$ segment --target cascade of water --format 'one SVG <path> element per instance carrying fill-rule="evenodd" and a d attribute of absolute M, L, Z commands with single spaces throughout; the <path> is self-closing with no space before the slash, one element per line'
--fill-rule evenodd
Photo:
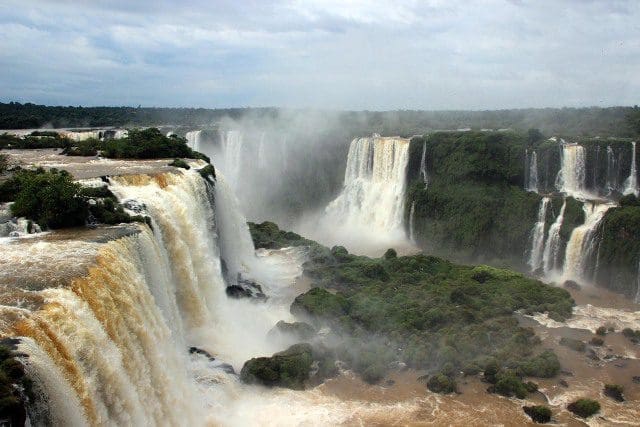
<path fill-rule="evenodd" d="M 549 274 L 551 271 L 555 270 L 561 245 L 560 232 L 563 223 L 566 206 L 566 199 L 565 199 L 559 213 L 554 222 L 549 228 L 547 240 L 543 252 L 543 269 L 545 274 Z"/>
<path fill-rule="evenodd" d="M 422 153 L 420 167 L 420 175 L 423 180 L 426 186 L 428 183 L 428 177 L 426 167 L 426 144 L 427 143 L 423 144 L 423 148 Z"/>
<path fill-rule="evenodd" d="M 543 197 L 540 204 L 537 220 L 531 232 L 531 247 L 528 261 L 527 262 L 532 272 L 537 271 L 543 264 L 544 241 L 547 210 L 551 199 L 547 197 Z"/>
<path fill-rule="evenodd" d="M 409 237 L 411 241 L 415 243 L 415 213 L 415 201 L 413 201 L 411 205 L 409 220 Z"/>
<path fill-rule="evenodd" d="M 631 164 L 630 173 L 627 179 L 625 180 L 623 194 L 633 194 L 637 197 L 640 193 L 638 186 L 637 179 L 636 154 L 636 142 L 634 141 L 630 144 L 632 144 L 632 157 Z"/>
<path fill-rule="evenodd" d="M 611 146 L 607 146 L 607 152 L 606 187 L 608 194 L 610 194 L 618 189 L 617 176 L 617 170 L 616 157 L 614 152 Z"/>
<path fill-rule="evenodd" d="M 556 188 L 561 192 L 576 197 L 583 197 L 585 193 L 585 167 L 586 157 L 584 147 L 577 144 L 568 144 L 566 143 L 562 145 L 561 163 L 561 167 L 556 178 Z"/>
<path fill-rule="evenodd" d="M 197 130 L 195 131 L 190 131 L 186 133 L 185 137 L 187 141 L 188 146 L 194 150 L 196 151 L 200 151 L 201 149 L 201 136 L 202 132 L 201 130 Z"/>
<path fill-rule="evenodd" d="M 409 140 L 395 137 L 369 137 L 354 139 L 351 143 L 348 156 L 343 190 L 339 196 L 327 206 L 326 213 L 333 223 L 343 224 L 348 229 L 358 229 L 381 235 L 399 234 L 404 235 L 403 226 L 405 187 Z"/>
<path fill-rule="evenodd" d="M 529 192 L 530 191 L 538 193 L 538 173 L 537 158 L 537 154 L 534 150 L 529 157 L 529 163 L 528 167 L 529 169 L 528 176 L 528 180 L 526 188 Z"/>
<path fill-rule="evenodd" d="M 46 304 L 12 326 L 14 335 L 29 338 L 23 339 L 20 349 L 30 355 L 27 368 L 40 382 L 38 387 L 48 398 L 50 415 L 53 420 L 65 420 L 74 425 L 150 425 L 196 423 L 204 414 L 196 402 L 196 390 L 187 373 L 184 352 L 179 338 L 173 335 L 151 291 L 154 286 L 166 286 L 166 283 L 151 284 L 147 280 L 158 266 L 169 269 L 160 258 L 145 260 L 143 254 L 155 253 L 152 249 L 142 250 L 143 246 L 151 245 L 154 239 L 149 229 L 144 227 L 140 234 L 121 238 L 105 244 L 98 253 L 95 267 L 90 269 L 87 276 L 73 280 L 69 288 L 50 288 L 39 291 Z M 75 391 L 62 399 L 56 397 L 62 390 Z"/>
<path fill-rule="evenodd" d="M 243 134 L 239 131 L 225 131 L 222 136 L 222 163 L 220 166 L 226 176 L 230 186 L 237 190 L 242 167 L 244 140 Z"/>
<path fill-rule="evenodd" d="M 583 204 L 583 210 L 585 214 L 585 222 L 573 230 L 566 248 L 563 275 L 564 279 L 573 279 L 577 280 L 584 279 L 584 274 L 588 266 L 587 263 L 593 259 L 594 252 L 597 247 L 596 231 L 599 224 L 607 210 L 613 206 L 611 204 L 599 203 L 585 201 Z"/>
<path fill-rule="evenodd" d="M 266 167 L 267 163 L 265 148 L 265 132 L 262 132 L 260 138 L 259 142 L 257 156 L 258 154 L 258 163 L 260 167 Z"/>

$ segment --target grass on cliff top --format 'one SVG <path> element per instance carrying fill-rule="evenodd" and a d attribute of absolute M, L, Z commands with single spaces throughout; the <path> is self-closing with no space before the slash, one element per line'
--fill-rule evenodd
<path fill-rule="evenodd" d="M 291 308 L 292 313 L 319 326 L 328 325 L 344 338 L 344 344 L 339 352 L 342 360 L 347 360 L 357 372 L 364 374 L 373 369 L 384 372 L 391 362 L 400 360 L 415 368 L 437 370 L 445 368 L 450 372 L 465 370 L 476 372 L 485 368 L 489 362 L 499 361 L 499 366 L 515 369 L 519 375 L 547 377 L 555 375 L 560 368 L 555 355 L 540 357 L 537 347 L 539 340 L 530 329 L 521 328 L 513 315 L 515 311 L 546 312 L 553 318 L 560 320 L 569 318 L 574 303 L 567 291 L 547 285 L 518 273 L 486 266 L 470 266 L 458 265 L 436 257 L 418 255 L 398 257 L 392 249 L 383 257 L 374 259 L 350 254 L 342 247 L 327 248 L 292 233 L 280 230 L 272 223 L 250 225 L 256 246 L 279 247 L 297 245 L 310 246 L 309 259 L 304 265 L 305 274 L 312 281 L 314 288 L 296 298 Z"/>

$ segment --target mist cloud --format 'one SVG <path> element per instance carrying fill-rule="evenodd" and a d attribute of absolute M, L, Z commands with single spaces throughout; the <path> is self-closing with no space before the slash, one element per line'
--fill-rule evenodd
<path fill-rule="evenodd" d="M 269 106 L 356 109 L 487 109 L 542 106 L 635 105 L 640 90 L 640 3 L 633 1 L 478 1 L 350 1 L 143 1 L 27 1 L 7 0 L 0 7 L 0 99 L 69 105 L 222 106 Z"/>

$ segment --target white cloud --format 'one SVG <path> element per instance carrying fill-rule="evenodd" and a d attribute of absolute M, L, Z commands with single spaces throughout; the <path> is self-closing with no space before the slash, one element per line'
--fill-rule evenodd
<path fill-rule="evenodd" d="M 219 1 L 92 1 L 69 0 L 60 2 L 7 0 L 0 7 L 0 96 L 4 100 L 97 105 L 108 104 L 203 106 L 265 105 L 361 109 L 425 108 L 430 109 L 635 104 L 640 88 L 640 1 L 513 1 L 485 0 L 476 2 L 435 0 L 429 1 L 302 0 L 282 1 L 251 0 Z"/>

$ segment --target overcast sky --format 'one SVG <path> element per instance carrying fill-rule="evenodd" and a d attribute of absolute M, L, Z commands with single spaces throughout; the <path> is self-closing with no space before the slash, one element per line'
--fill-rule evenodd
<path fill-rule="evenodd" d="M 633 105 L 640 102 L 640 0 L 489 0 L 369 1 L 357 0 L 273 1 L 269 0 L 193 1 L 144 0 L 65 0 L 52 1 L 2 0 L 0 7 L 0 99 L 60 105 L 118 105 L 218 107 L 249 106 L 314 107 L 336 109 L 491 109 L 520 107 Z"/>

